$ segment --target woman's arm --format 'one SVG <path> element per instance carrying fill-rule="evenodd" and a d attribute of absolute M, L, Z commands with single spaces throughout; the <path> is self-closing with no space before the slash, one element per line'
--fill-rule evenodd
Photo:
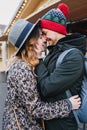
<path fill-rule="evenodd" d="M 30 115 L 31 115 L 37 118 L 42 118 L 46 120 L 53 119 L 51 118 L 56 118 L 60 117 L 61 118 L 67 116 L 68 116 L 71 111 L 72 107 L 71 106 L 67 101 L 68 100 L 63 100 L 53 103 L 45 103 L 41 101 L 39 95 L 38 96 L 38 91 L 36 85 L 36 80 L 34 75 L 33 74 L 32 70 L 31 70 L 27 67 L 24 66 L 23 68 L 21 65 L 21 69 L 19 69 L 17 73 L 17 77 L 16 77 L 18 81 L 17 87 L 18 87 L 17 89 L 19 90 L 18 88 L 20 88 L 20 91 L 18 94 L 21 98 L 23 104 L 24 104 L 28 111 Z M 21 74 L 21 75 L 18 74 L 22 73 Z"/>

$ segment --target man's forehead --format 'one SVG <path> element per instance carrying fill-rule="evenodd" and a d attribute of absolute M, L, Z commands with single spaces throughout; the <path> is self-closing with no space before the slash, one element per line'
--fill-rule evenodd
<path fill-rule="evenodd" d="M 50 30 L 43 28 L 41 30 L 46 32 Z"/>
<path fill-rule="evenodd" d="M 43 34 L 48 34 L 46 33 L 50 32 L 50 30 L 43 28 L 41 30 Z"/>

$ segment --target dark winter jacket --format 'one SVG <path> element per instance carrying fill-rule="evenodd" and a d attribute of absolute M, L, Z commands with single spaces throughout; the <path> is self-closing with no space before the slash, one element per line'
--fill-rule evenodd
<path fill-rule="evenodd" d="M 66 90 L 68 89 L 71 91 L 72 95 L 79 94 L 81 90 L 81 87 L 84 68 L 83 65 L 85 52 L 86 46 L 86 37 L 85 35 L 77 34 L 77 33 L 72 35 L 68 35 L 60 40 L 58 42 L 55 46 L 52 46 L 48 47 L 49 51 L 49 53 L 46 57 L 44 61 L 40 60 L 40 62 L 36 69 L 36 72 L 38 76 L 38 89 L 41 95 L 43 101 L 53 102 L 61 99 L 65 99 L 66 97 Z M 54 119 L 47 121 L 45 121 L 46 129 L 47 130 L 77 130 L 77 125 L 73 114 L 71 111 L 71 113 L 69 116 L 69 117 L 61 119 Z M 73 50 L 68 53 L 64 58 L 62 62 L 61 66 L 56 68 L 56 63 L 57 59 L 59 56 L 63 51 L 73 47 L 76 48 L 78 48 L 78 50 Z M 82 54 L 80 52 L 81 50 Z"/>

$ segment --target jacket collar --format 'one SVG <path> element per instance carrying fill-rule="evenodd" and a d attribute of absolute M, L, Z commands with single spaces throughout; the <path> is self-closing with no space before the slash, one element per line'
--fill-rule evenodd
<path fill-rule="evenodd" d="M 67 49 L 72 48 L 72 47 L 77 48 L 81 50 L 84 55 L 86 51 L 86 36 L 79 33 L 75 33 L 71 35 L 65 35 L 67 36 L 63 38 L 58 41 L 56 45 L 53 46 L 49 46 L 47 47 L 49 51 L 57 50 L 58 48 L 59 51 L 63 51 Z"/>

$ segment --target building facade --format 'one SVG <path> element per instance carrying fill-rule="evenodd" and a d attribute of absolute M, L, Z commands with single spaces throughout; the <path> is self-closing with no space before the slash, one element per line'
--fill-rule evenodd
<path fill-rule="evenodd" d="M 69 6 L 70 10 L 70 12 L 68 18 L 67 25 L 68 33 L 79 32 L 87 35 L 87 0 L 78 0 L 74 1 L 68 0 L 42 0 L 44 1 L 39 0 L 35 1 L 36 0 L 22 0 L 18 8 L 17 9 L 13 18 L 10 22 L 10 23 L 7 27 L 5 31 L 3 36 L 1 38 L 0 36 L 0 41 L 4 41 L 2 46 L 2 43 L 0 47 L 1 48 L 3 48 L 3 53 L 1 49 L 1 56 L 3 56 L 2 65 L 1 69 L 6 69 L 7 60 L 11 57 L 11 55 L 16 51 L 16 47 L 15 49 L 11 44 L 7 42 L 7 38 L 11 27 L 12 27 L 16 20 L 18 20 L 20 18 L 25 19 L 29 21 L 35 23 L 37 19 L 42 17 L 47 11 L 53 8 L 58 7 L 56 6 L 60 3 L 65 3 Z M 5 59 L 6 61 L 4 61 Z"/>

